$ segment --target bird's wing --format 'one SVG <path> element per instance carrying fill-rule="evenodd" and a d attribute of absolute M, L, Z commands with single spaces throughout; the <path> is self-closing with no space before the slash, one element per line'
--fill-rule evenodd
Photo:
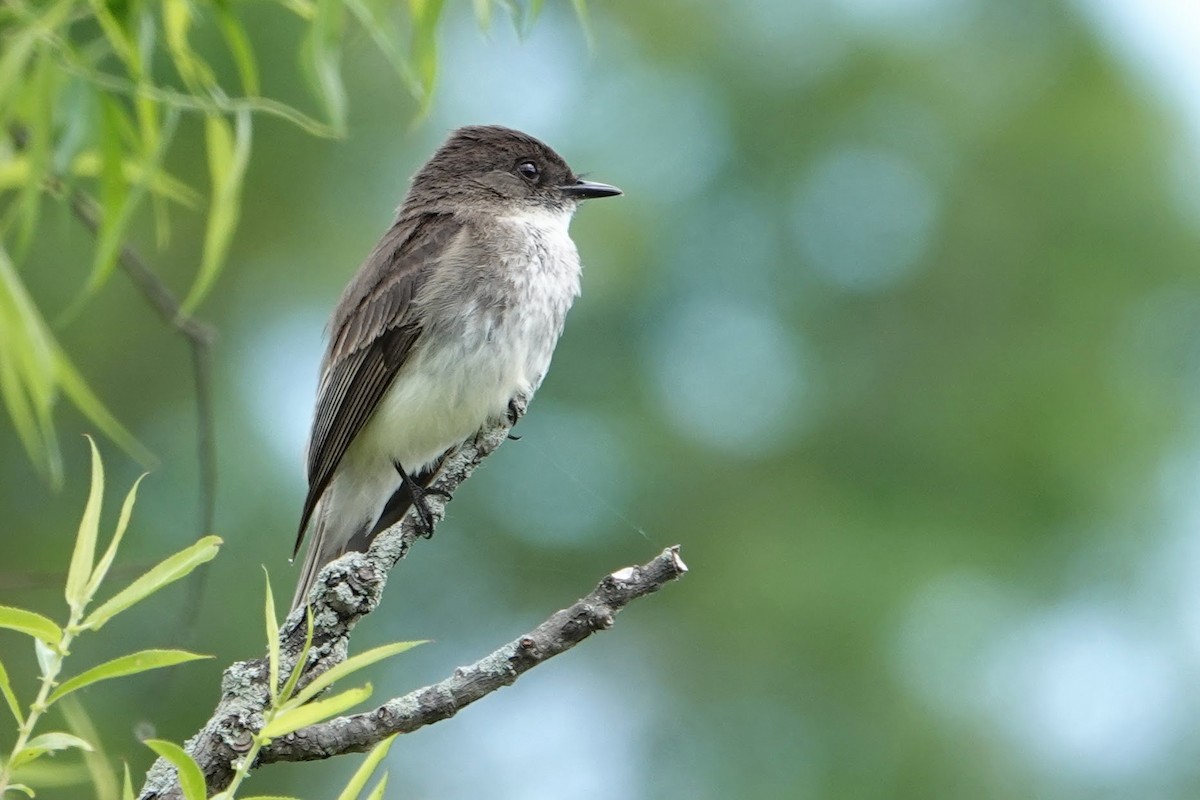
<path fill-rule="evenodd" d="M 322 370 L 317 406 L 308 448 L 308 492 L 303 508 L 294 554 L 298 552 L 313 511 L 351 443 L 370 418 L 420 336 L 420 322 L 413 313 L 413 301 L 431 265 L 444 255 L 463 225 L 449 216 L 431 214 L 399 221 L 384 236 L 345 293 L 334 316 L 329 347 Z"/>

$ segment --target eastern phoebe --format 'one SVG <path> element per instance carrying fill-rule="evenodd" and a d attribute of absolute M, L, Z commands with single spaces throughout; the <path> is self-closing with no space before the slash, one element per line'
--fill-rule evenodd
<path fill-rule="evenodd" d="M 456 130 L 416 175 L 395 220 L 345 290 L 329 324 L 329 344 L 322 363 L 316 410 L 308 447 L 308 488 L 293 558 L 309 528 L 313 531 L 292 608 L 303 605 L 321 567 L 350 550 L 364 550 L 374 536 L 400 519 L 412 504 L 427 529 L 431 521 L 423 497 L 445 453 L 506 412 L 517 396 L 530 397 L 543 380 L 567 312 L 580 290 L 580 261 L 567 227 L 580 200 L 621 194 L 617 187 L 581 180 L 555 151 L 529 135 L 499 126 L 471 126 Z"/>

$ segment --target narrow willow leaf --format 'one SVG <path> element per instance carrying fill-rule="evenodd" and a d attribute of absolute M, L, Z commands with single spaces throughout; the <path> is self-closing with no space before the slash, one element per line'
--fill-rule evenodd
<path fill-rule="evenodd" d="M 78 530 L 66 580 L 65 596 L 68 604 L 75 611 L 81 610 L 90 599 L 87 590 L 94 565 L 96 543 L 98 535 L 104 488 L 104 471 L 102 461 L 94 440 L 88 435 L 91 458 L 91 482 L 89 494 Z"/>
<path fill-rule="evenodd" d="M 89 773 L 83 765 L 70 763 L 61 760 L 31 761 L 13 770 L 13 779 L 24 784 L 38 787 L 38 790 L 58 789 L 86 784 L 89 780 Z M 96 800 L 105 800 L 97 794 Z M 78 796 L 75 792 L 70 796 Z"/>
<path fill-rule="evenodd" d="M 278 699 L 280 660 L 279 628 L 276 616 L 276 610 L 269 576 L 264 566 L 265 582 L 265 607 L 264 612 L 269 664 L 269 690 L 273 701 Z"/>
<path fill-rule="evenodd" d="M 24 721 L 18 701 L 12 688 L 9 676 L 2 662 L 0 662 L 0 692 L 3 696 L 19 727 Z"/>
<path fill-rule="evenodd" d="M 56 705 L 67 723 L 70 732 L 93 744 L 94 749 L 83 753 L 85 779 L 90 781 L 96 800 L 119 800 L 119 779 L 114 766 L 101 746 L 101 738 L 92 720 L 77 697 L 72 696 L 61 699 Z"/>
<path fill-rule="evenodd" d="M 34 790 L 27 785 L 18 783 L 13 783 L 8 785 L 9 790 L 21 792 L 31 798 L 35 798 L 36 794 Z"/>
<path fill-rule="evenodd" d="M 260 731 L 261 735 L 268 738 L 276 738 L 338 715 L 368 698 L 371 692 L 371 684 L 362 687 L 347 690 L 339 694 L 280 713 Z"/>
<path fill-rule="evenodd" d="M 31 636 L 53 647 L 58 645 L 62 637 L 62 631 L 52 620 L 40 614 L 22 609 L 0 605 L 0 627 L 21 632 Z"/>
<path fill-rule="evenodd" d="M 140 54 L 131 38 L 127 34 L 104 0 L 89 0 L 88 4 L 95 19 L 99 24 L 114 51 L 131 71 L 140 71 Z"/>
<path fill-rule="evenodd" d="M 353 14 L 362 29 L 370 35 L 377 48 L 392 66 L 396 74 L 405 84 L 412 96 L 419 99 L 424 95 L 420 82 L 407 58 L 407 47 L 401 43 L 401 37 L 393 21 L 362 0 L 344 0 L 346 8 Z"/>
<path fill-rule="evenodd" d="M 173 764 L 177 769 L 185 800 L 205 800 L 207 793 L 204 775 L 200 768 L 192 758 L 180 746 L 165 740 L 148 739 L 143 742 L 159 755 Z"/>
<path fill-rule="evenodd" d="M 583 32 L 589 52 L 594 51 L 595 47 L 594 39 L 587 4 L 587 0 L 570 0 L 575 11 L 577 19 Z"/>
<path fill-rule="evenodd" d="M 472 0 L 476 21 L 481 31 L 486 31 L 490 28 L 492 5 L 491 0 Z"/>
<path fill-rule="evenodd" d="M 528 19 L 531 24 L 537 20 L 541 13 L 544 4 L 544 0 L 530 0 L 528 7 Z"/>
<path fill-rule="evenodd" d="M 388 779 L 388 773 L 385 772 L 368 797 L 367 800 L 384 800 Z"/>
<path fill-rule="evenodd" d="M 211 91 L 217 83 L 211 68 L 190 45 L 190 34 L 193 18 L 193 9 L 191 0 L 162 0 L 162 17 L 167 49 L 171 56 L 177 72 L 183 79 L 185 84 L 194 95 Z"/>
<path fill-rule="evenodd" d="M 30 180 L 22 187 L 17 205 L 18 223 L 17 250 L 22 254 L 26 253 L 34 238 L 43 198 L 43 182 L 49 174 L 54 135 L 53 110 L 58 103 L 59 72 L 49 45 L 44 42 L 39 42 L 27 82 L 31 91 L 25 97 L 37 99 L 32 103 L 26 103 L 20 111 L 26 135 L 25 152 L 29 160 Z"/>
<path fill-rule="evenodd" d="M 112 564 L 130 520 L 137 493 L 138 487 L 147 474 L 143 473 L 135 481 L 125 498 L 114 534 L 105 552 L 96 566 L 88 583 L 86 593 L 89 598 L 94 596 Z"/>
<path fill-rule="evenodd" d="M 338 796 L 337 800 L 356 800 L 379 764 L 386 755 L 398 734 L 394 734 L 376 745 L 367 756 Z"/>
<path fill-rule="evenodd" d="M 306 606 L 305 610 L 306 622 L 306 633 L 305 642 L 297 657 L 287 682 L 281 691 L 279 696 L 284 699 L 291 698 L 302 674 L 312 646 L 314 631 L 312 612 L 311 606 Z"/>
<path fill-rule="evenodd" d="M 89 751 L 93 750 L 92 745 L 79 737 L 64 732 L 50 732 L 33 737 L 15 756 L 10 763 L 11 768 L 15 768 L 28 763 L 49 752 L 74 748 Z"/>
<path fill-rule="evenodd" d="M 212 657 L 179 650 L 144 650 L 108 661 L 65 681 L 53 691 L 47 701 L 48 705 L 77 690 L 101 681 L 127 676 L 146 671 Z"/>
<path fill-rule="evenodd" d="M 268 795 L 259 795 L 251 797 L 243 798 L 239 800 L 298 800 L 300 799 L 290 796 Z M 215 796 L 212 800 L 219 800 Z"/>
<path fill-rule="evenodd" d="M 222 542 L 218 536 L 207 536 L 181 551 L 165 559 L 144 574 L 115 596 L 94 610 L 82 623 L 84 627 L 97 630 L 114 616 L 167 585 L 184 577 L 196 568 L 215 557 Z"/>
<path fill-rule="evenodd" d="M 412 20 L 412 36 L 411 49 L 414 68 L 421 90 L 419 116 L 424 117 L 431 106 L 433 93 L 437 75 L 437 51 L 436 34 L 444 4 L 444 0 L 409 0 L 409 7 Z"/>
<path fill-rule="evenodd" d="M 341 0 L 317 0 L 316 11 L 305 40 L 303 66 L 311 88 L 321 104 L 329 123 L 339 136 L 344 136 L 346 131 L 347 103 L 340 67 L 342 33 L 344 22 L 343 6 Z"/>
<path fill-rule="evenodd" d="M 181 180 L 162 170 L 148 174 L 142 163 L 127 159 L 122 162 L 123 173 L 128 183 L 144 183 L 153 195 L 164 198 L 189 208 L 196 208 L 201 198 L 200 194 Z M 75 155 L 71 161 L 67 170 L 72 176 L 91 178 L 99 174 L 101 163 L 100 155 L 95 150 L 84 150 Z M 0 165 L 0 188 L 4 188 L 5 174 Z"/>
<path fill-rule="evenodd" d="M 51 413 L 56 397 L 53 362 L 56 347 L 48 327 L 25 288 L 6 250 L 0 241 L 0 335 L 0 357 L 5 362 L 3 372 L 14 376 L 17 386 L 15 391 L 6 390 L 6 403 L 11 403 L 13 396 L 19 395 L 24 401 L 24 407 L 32 417 L 36 431 L 37 449 L 32 460 L 49 478 L 56 487 L 61 481 L 62 465 Z M 23 413 L 18 402 L 18 414 Z"/>
<path fill-rule="evenodd" d="M 136 800 L 134 793 L 128 765 L 126 762 L 123 766 L 123 779 L 121 793 L 121 800 Z"/>
<path fill-rule="evenodd" d="M 259 74 L 252 44 L 240 20 L 225 3 L 218 2 L 213 5 L 222 34 L 233 58 L 242 86 L 243 93 L 252 96 L 259 94 Z"/>
<path fill-rule="evenodd" d="M 36 419 L 12 358 L 5 350 L 10 347 L 20 347 L 19 337 L 7 333 L 8 329 L 16 323 L 2 316 L 4 312 L 0 311 L 0 395 L 22 445 L 29 459 L 36 463 L 40 463 L 46 450 Z"/>
<path fill-rule="evenodd" d="M 206 118 L 206 141 L 212 193 L 200 270 L 181 307 L 181 315 L 190 315 L 207 294 L 221 271 L 240 215 L 240 196 L 246 167 L 249 160 L 252 130 L 250 112 L 243 111 L 236 114 L 235 133 L 230 133 L 229 124 L 222 116 L 210 115 Z"/>
<path fill-rule="evenodd" d="M 112 97 L 101 96 L 100 133 L 101 170 L 100 174 L 99 201 L 102 213 L 91 273 L 83 295 L 90 296 L 106 282 L 114 270 L 122 240 L 131 218 L 133 204 L 130 199 L 130 187 L 124 172 L 125 145 L 121 129 L 128 124 L 123 108 Z M 78 299 L 72 306 L 78 305 Z"/>
<path fill-rule="evenodd" d="M 203 112 L 207 114 L 225 114 L 256 113 L 277 117 L 290 123 L 315 136 L 327 138 L 337 135 L 331 126 L 279 101 L 264 97 L 196 96 L 149 83 L 136 83 L 121 76 L 98 71 L 90 64 L 78 58 L 71 59 L 69 54 L 59 53 L 69 59 L 61 66 L 67 71 L 84 79 L 101 90 L 127 95 L 138 101 L 154 102 L 171 109 Z"/>
<path fill-rule="evenodd" d="M 34 639 L 34 646 L 35 656 L 39 669 L 39 673 L 40 677 L 45 678 L 58 668 L 61 663 L 61 658 L 53 647 L 40 639 Z"/>
<path fill-rule="evenodd" d="M 306 686 L 295 698 L 294 703 L 302 704 L 317 696 L 322 691 L 341 679 L 383 659 L 402 653 L 426 642 L 422 641 L 410 641 L 391 644 L 377 647 L 347 659 L 323 673 Z"/>

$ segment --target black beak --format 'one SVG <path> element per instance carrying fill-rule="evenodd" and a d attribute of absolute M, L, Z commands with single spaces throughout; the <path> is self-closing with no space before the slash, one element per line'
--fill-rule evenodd
<path fill-rule="evenodd" d="M 611 185 L 586 181 L 581 179 L 572 184 L 559 187 L 565 195 L 579 199 L 600 198 L 614 196 L 622 194 L 620 189 Z"/>

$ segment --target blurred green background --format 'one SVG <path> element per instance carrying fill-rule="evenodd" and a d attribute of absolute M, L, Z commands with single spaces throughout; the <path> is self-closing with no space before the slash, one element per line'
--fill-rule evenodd
<path fill-rule="evenodd" d="M 321 141 L 274 119 L 259 119 L 243 214 L 225 275 L 199 314 L 217 327 L 219 490 L 216 531 L 227 543 L 209 572 L 198 628 L 179 644 L 216 656 L 168 677 L 101 685 L 83 693 L 111 754 L 142 771 L 152 759 L 136 736 L 189 737 L 216 703 L 221 667 L 263 653 L 261 563 L 286 597 L 297 569 L 287 563 L 304 487 L 302 462 L 325 320 L 343 286 L 389 221 L 413 171 L 455 125 L 505 123 L 545 139 L 582 172 L 624 188 L 623 199 L 584 205 L 572 227 L 585 263 L 584 286 L 549 376 L 518 433 L 458 494 L 445 524 L 395 571 L 383 607 L 357 630 L 355 648 L 412 637 L 436 640 L 374 672 L 378 700 L 436 680 L 508 640 L 588 590 L 599 576 L 679 542 L 692 574 L 622 614 L 615 628 L 448 721 L 398 741 L 387 761 L 396 798 L 1180 798 L 1200 796 L 1200 54 L 1200 10 L 1187 0 L 754 0 L 744 3 L 616 0 L 590 4 L 593 51 L 567 5 L 551 3 L 523 41 L 502 20 L 482 34 L 465 2 L 452 4 L 441 37 L 440 85 L 425 121 L 364 34 L 349 45 L 344 70 L 352 104 L 348 138 Z M 124 559 L 129 574 L 194 539 L 198 515 L 189 352 L 118 275 L 60 337 L 102 398 L 163 460 L 143 487 Z M 56 494 L 36 479 L 8 424 L 0 425 L 0 498 L 5 534 L 0 601 L 62 615 L 60 579 L 86 490 L 85 422 L 66 407 L 59 416 L 68 456 L 66 490 Z M 47 203 L 42 232 L 21 269 L 40 306 L 53 318 L 86 280 L 92 241 L 62 209 Z M 178 586 L 78 647 L 76 665 L 172 642 L 188 591 Z M 290 17 L 266 4 L 247 12 L 269 95 L 301 97 Z M 250 790 L 332 797 L 358 759 L 261 769 Z M 134 235 L 166 278 L 182 290 L 194 275 L 204 220 L 181 214 L 168 250 L 156 252 L 148 228 Z M 198 122 L 185 120 L 172 171 L 199 186 L 207 180 Z M 106 443 L 111 504 L 140 470 Z M 24 682 L 34 667 L 4 638 L 5 663 Z"/>

